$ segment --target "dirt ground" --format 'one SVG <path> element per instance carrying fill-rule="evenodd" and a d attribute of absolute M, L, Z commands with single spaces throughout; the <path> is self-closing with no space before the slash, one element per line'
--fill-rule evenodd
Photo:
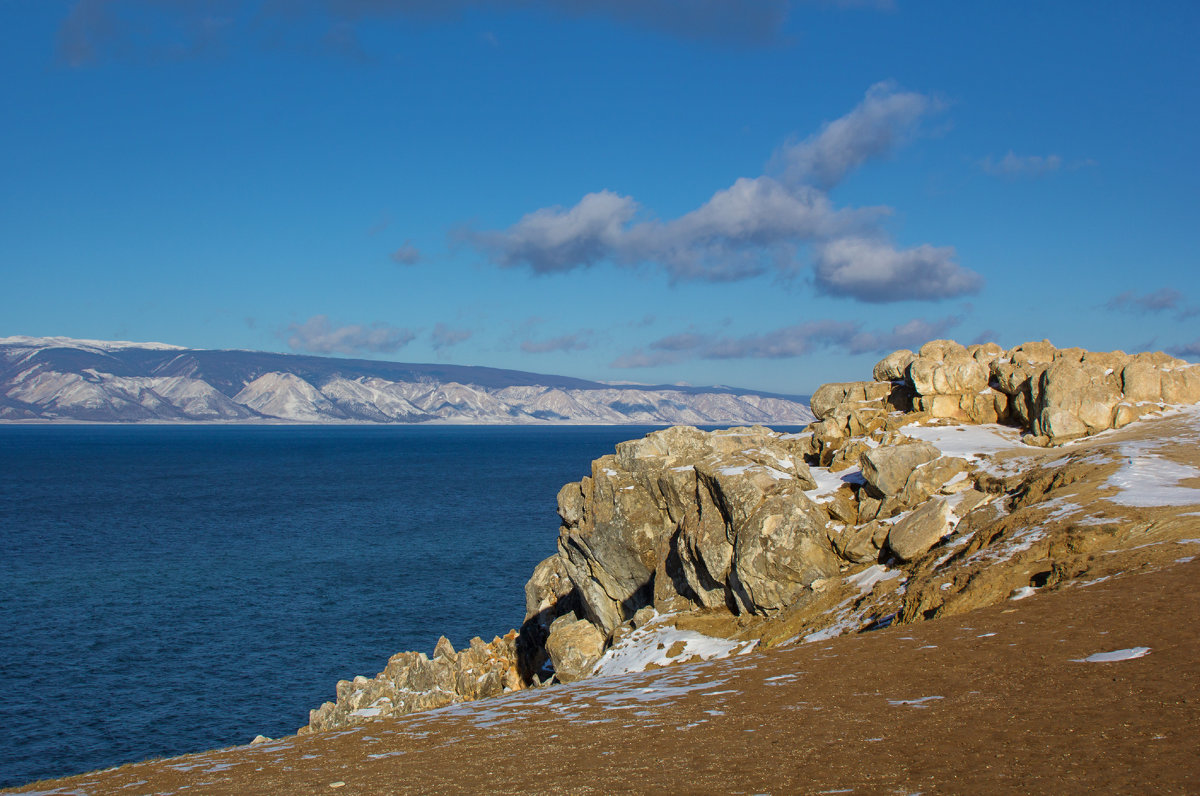
<path fill-rule="evenodd" d="M 647 793 L 1200 793 L 1200 631 L 1200 538 L 1178 543 L 1178 560 L 1163 568 L 1035 595 L 957 616 L 784 649 L 535 691 L 377 722 L 346 730 L 133 765 L 29 786 L 16 792 L 67 794 L 136 794 Z M 1143 657 L 1112 662 L 1086 662 L 1088 655 L 1148 646 Z"/>

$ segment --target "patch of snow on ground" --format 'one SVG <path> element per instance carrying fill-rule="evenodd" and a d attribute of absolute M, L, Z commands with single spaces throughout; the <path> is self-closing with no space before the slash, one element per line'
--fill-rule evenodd
<path fill-rule="evenodd" d="M 650 664 L 665 665 L 698 657 L 704 660 L 728 657 L 744 646 L 745 642 L 735 641 L 707 636 L 693 631 L 683 630 L 664 624 L 661 620 L 634 631 L 605 653 L 592 672 L 596 676 L 611 675 L 645 671 Z M 667 657 L 667 653 L 679 640 L 684 643 L 683 652 L 673 658 Z"/>
<path fill-rule="evenodd" d="M 1007 450 L 1027 448 L 1020 440 L 1020 430 L 996 424 L 978 425 L 925 426 L 913 424 L 899 429 L 904 435 L 931 443 L 944 454 L 974 461 L 984 456 Z"/>
<path fill-rule="evenodd" d="M 1015 601 L 1024 599 L 1034 595 L 1038 591 L 1034 588 L 1029 586 L 1021 587 L 1013 591 L 1009 598 L 1009 600 Z"/>
<path fill-rule="evenodd" d="M 1178 506 L 1200 504 L 1200 488 L 1180 486 L 1178 482 L 1187 479 L 1200 478 L 1200 469 L 1166 459 L 1152 452 L 1158 447 L 1150 442 L 1130 442 L 1120 445 L 1120 453 L 1126 460 L 1119 471 L 1110 477 L 1107 484 L 1120 490 L 1119 494 L 1107 500 L 1124 505 L 1142 507 L 1155 506 Z"/>
<path fill-rule="evenodd" d="M 889 570 L 885 565 L 875 564 L 860 572 L 846 577 L 846 582 L 858 588 L 860 594 L 865 594 L 871 591 L 877 583 L 904 575 L 901 570 Z"/>
<path fill-rule="evenodd" d="M 817 488 L 804 491 L 808 497 L 819 503 L 828 502 L 835 491 L 845 484 L 862 483 L 864 479 L 858 466 L 837 472 L 832 472 L 826 467 L 810 467 L 810 472 L 813 478 L 818 484 Z"/>
<path fill-rule="evenodd" d="M 896 707 L 904 706 L 911 707 L 922 708 L 927 707 L 927 703 L 933 701 L 940 700 L 945 697 L 936 695 L 907 700 L 888 700 L 889 706 Z"/>
<path fill-rule="evenodd" d="M 1074 662 L 1117 662 L 1139 658 L 1145 656 L 1150 652 L 1150 648 L 1146 647 L 1135 647 L 1102 653 L 1097 653 L 1082 659 L 1078 659 Z"/>

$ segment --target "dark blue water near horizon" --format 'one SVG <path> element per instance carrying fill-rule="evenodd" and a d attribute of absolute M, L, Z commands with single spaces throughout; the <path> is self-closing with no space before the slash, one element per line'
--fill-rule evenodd
<path fill-rule="evenodd" d="M 0 787 L 155 757 L 246 743 L 258 733 L 277 738 L 307 723 L 308 710 L 333 697 L 336 680 L 379 672 L 390 655 L 403 649 L 430 651 L 442 633 L 458 647 L 477 634 L 488 639 L 520 624 L 524 611 L 523 586 L 536 563 L 554 552 L 557 532 L 555 497 L 562 484 L 588 474 L 590 461 L 651 429 L 628 427 L 470 427 L 0 426 Z"/>

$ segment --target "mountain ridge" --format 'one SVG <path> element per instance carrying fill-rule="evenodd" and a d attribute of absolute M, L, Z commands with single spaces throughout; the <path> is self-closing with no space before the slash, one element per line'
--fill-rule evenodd
<path fill-rule="evenodd" d="M 635 424 L 806 423 L 812 419 L 807 397 L 734 388 L 667 385 L 609 384 L 579 378 L 479 366 L 391 362 L 240 350 L 191 349 L 164 344 L 26 337 L 0 338 L 0 421 L 129 422 L 457 423 L 474 424 Z"/>

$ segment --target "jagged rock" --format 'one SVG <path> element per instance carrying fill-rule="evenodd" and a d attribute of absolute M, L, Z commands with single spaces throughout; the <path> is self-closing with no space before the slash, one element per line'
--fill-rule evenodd
<path fill-rule="evenodd" d="M 844 486 L 834 492 L 827 501 L 822 504 L 830 517 L 845 524 L 850 525 L 856 524 L 859 510 L 854 498 L 854 491 L 848 486 Z"/>
<path fill-rule="evenodd" d="M 551 625 L 549 637 L 546 643 L 546 649 L 552 662 L 558 680 L 565 683 L 572 682 L 587 676 L 603 654 L 605 647 L 605 635 L 593 624 L 585 620 L 577 620 L 569 616 L 562 616 Z"/>
<path fill-rule="evenodd" d="M 326 702 L 319 708 L 310 712 L 309 724 L 299 732 L 306 733 L 349 726 L 389 715 L 402 715 L 465 701 L 495 696 L 507 690 L 522 689 L 525 683 L 518 670 L 517 631 L 512 632 L 489 643 L 475 637 L 468 648 L 457 653 L 447 638 L 440 637 L 432 660 L 423 653 L 404 652 L 393 655 L 384 669 L 375 678 L 357 677 L 337 682 L 335 702 Z"/>
<path fill-rule="evenodd" d="M 897 495 L 902 491 L 910 475 L 919 465 L 935 460 L 941 455 L 937 448 L 927 442 L 919 441 L 911 441 L 904 444 L 891 446 L 881 445 L 861 455 L 862 474 L 869 489 L 876 497 L 881 498 Z"/>
<path fill-rule="evenodd" d="M 872 520 L 860 526 L 847 529 L 835 543 L 838 553 L 845 559 L 854 563 L 863 564 L 876 563 L 879 558 L 880 551 L 886 540 L 891 527 L 889 524 L 876 520 Z"/>
<path fill-rule="evenodd" d="M 939 490 L 949 481 L 956 476 L 967 471 L 969 466 L 967 461 L 958 457 L 941 456 L 936 459 L 917 466 L 909 475 L 900 494 L 901 501 L 908 506 L 914 506 L 922 502 Z"/>
<path fill-rule="evenodd" d="M 557 555 L 553 555 L 538 563 L 525 587 L 526 607 L 525 621 L 534 620 L 547 629 L 550 623 L 559 616 L 580 609 L 574 585 L 570 579 L 562 559 Z"/>
<path fill-rule="evenodd" d="M 816 580 L 830 576 L 838 571 L 837 559 L 829 545 L 826 535 L 827 515 L 800 490 L 791 485 L 765 497 L 737 531 L 731 587 L 740 609 L 746 613 L 769 614 L 792 604 Z"/>
<path fill-rule="evenodd" d="M 946 500 L 940 497 L 934 497 L 923 504 L 909 515 L 897 521 L 892 525 L 887 537 L 887 545 L 900 561 L 911 561 L 919 557 L 930 549 L 951 530 L 951 509 Z"/>

